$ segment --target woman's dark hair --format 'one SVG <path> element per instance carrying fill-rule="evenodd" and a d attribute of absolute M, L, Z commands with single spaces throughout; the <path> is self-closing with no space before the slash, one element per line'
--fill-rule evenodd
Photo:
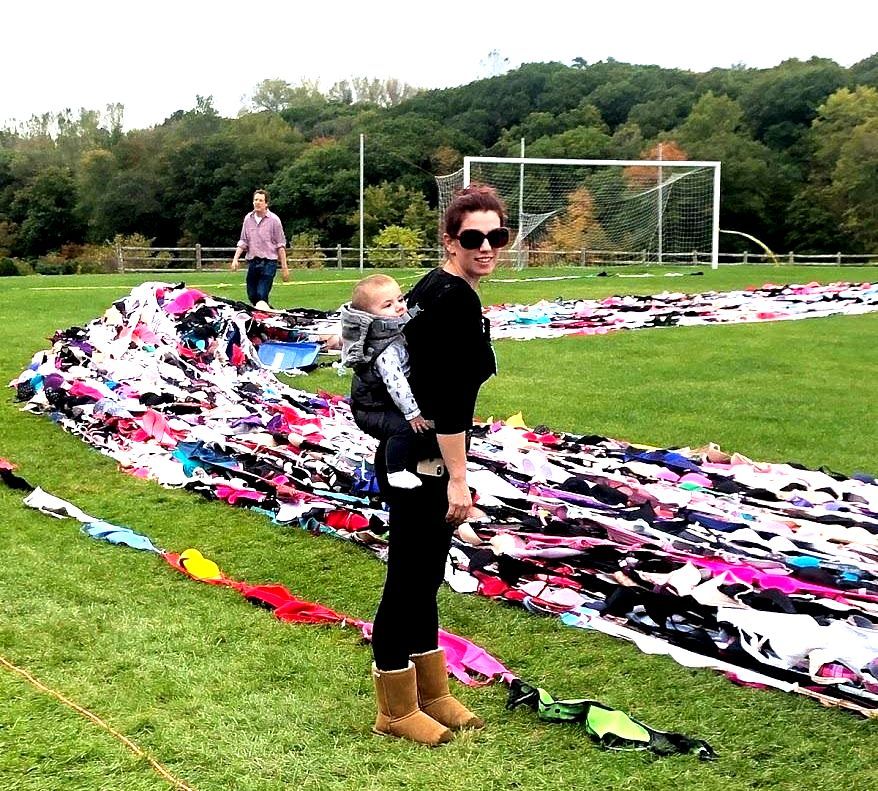
<path fill-rule="evenodd" d="M 479 211 L 493 211 L 498 214 L 501 226 L 506 223 L 506 210 L 503 202 L 493 187 L 483 184 L 473 183 L 458 192 L 452 200 L 444 214 L 443 223 L 443 231 L 454 238 L 459 231 L 464 217 L 468 214 Z"/>

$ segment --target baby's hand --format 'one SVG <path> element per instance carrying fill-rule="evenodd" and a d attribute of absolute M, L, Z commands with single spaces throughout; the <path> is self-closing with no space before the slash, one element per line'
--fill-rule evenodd
<path fill-rule="evenodd" d="M 419 415 L 408 421 L 415 434 L 416 433 L 423 433 L 431 428 L 430 423 L 420 415 Z"/>

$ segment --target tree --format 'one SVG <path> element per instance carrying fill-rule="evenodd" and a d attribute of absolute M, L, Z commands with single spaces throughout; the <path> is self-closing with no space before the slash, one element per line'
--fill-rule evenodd
<path fill-rule="evenodd" d="M 250 205 L 250 197 L 256 187 L 265 187 L 304 146 L 301 136 L 276 114 L 264 112 L 243 116 L 234 121 L 224 119 L 212 134 L 168 141 L 161 176 L 162 185 L 161 196 L 164 214 L 177 217 L 178 227 L 176 242 L 216 244 L 235 236 L 241 217 Z"/>
<path fill-rule="evenodd" d="M 850 151 L 860 149 L 853 141 L 862 126 L 878 116 L 878 90 L 868 86 L 858 86 L 853 91 L 843 87 L 834 93 L 821 105 L 805 139 L 810 153 L 808 180 L 791 202 L 786 219 L 789 243 L 796 249 L 831 252 L 856 246 L 860 249 L 869 249 L 870 237 L 861 219 L 868 216 L 868 199 L 859 187 L 859 177 L 850 163 Z M 870 160 L 867 144 L 863 153 L 862 173 L 869 174 Z M 843 150 L 847 152 L 844 165 L 841 160 Z"/>
<path fill-rule="evenodd" d="M 17 225 L 11 221 L 5 220 L 0 220 L 0 258 L 4 258 L 10 256 L 17 245 L 18 236 L 17 235 Z"/>
<path fill-rule="evenodd" d="M 293 162 L 281 170 L 269 186 L 274 206 L 284 221 L 288 233 L 318 231 L 324 244 L 346 243 L 351 239 L 355 226 L 350 219 L 357 204 L 359 189 L 359 164 L 356 152 L 335 139 L 316 140 Z"/>
<path fill-rule="evenodd" d="M 83 151 L 95 148 L 105 148 L 109 143 L 109 131 L 102 126 L 102 117 L 99 111 L 81 108 L 77 117 L 68 109 L 56 115 L 57 134 L 56 139 L 56 147 L 64 163 L 72 167 Z"/>
<path fill-rule="evenodd" d="M 115 224 L 110 225 L 111 219 L 106 210 L 106 196 L 108 187 L 118 172 L 117 162 L 112 153 L 104 149 L 96 149 L 84 153 L 80 160 L 76 177 L 77 189 L 79 195 L 77 210 L 86 228 L 86 239 L 91 242 L 97 242 L 115 236 Z"/>
<path fill-rule="evenodd" d="M 376 235 L 372 241 L 369 259 L 374 266 L 385 267 L 403 267 L 418 266 L 420 262 L 419 249 L 424 247 L 425 243 L 423 234 L 419 231 L 394 225 L 385 228 Z"/>
<path fill-rule="evenodd" d="M 593 127 L 578 127 L 553 136 L 541 138 L 529 146 L 527 152 L 528 156 L 550 158 L 605 158 L 609 155 L 611 144 L 610 136 L 599 128 Z"/>
<path fill-rule="evenodd" d="M 429 206 L 424 196 L 419 193 L 412 196 L 412 200 L 406 208 L 402 220 L 403 226 L 419 232 L 426 239 L 438 239 L 439 230 L 437 212 Z"/>
<path fill-rule="evenodd" d="M 707 140 L 717 135 L 730 134 L 738 134 L 744 131 L 744 114 L 743 109 L 738 102 L 725 95 L 717 95 L 708 90 L 696 103 L 685 120 L 678 128 L 675 136 L 685 141 Z"/>
<path fill-rule="evenodd" d="M 806 253 L 826 253 L 853 249 L 854 244 L 833 208 L 828 191 L 825 187 L 819 187 L 813 184 L 805 184 L 792 198 L 783 216 L 785 231 L 785 240 L 787 248 Z"/>
<path fill-rule="evenodd" d="M 469 85 L 440 91 L 426 91 L 414 97 L 404 105 L 406 113 L 413 114 L 430 120 L 439 127 L 448 125 L 461 126 L 457 120 L 476 110 L 484 114 L 485 123 L 479 128 L 479 139 L 487 146 L 492 144 L 503 129 L 507 129 L 518 123 L 529 113 L 538 109 L 552 109 L 538 106 L 541 98 L 551 77 L 559 70 L 568 68 L 558 63 L 541 63 L 525 65 L 500 77 L 481 80 Z"/>
<path fill-rule="evenodd" d="M 722 162 L 722 182 L 721 227 L 733 230 L 742 230 L 755 235 L 771 246 L 782 244 L 785 230 L 776 218 L 784 214 L 792 194 L 793 176 L 778 154 L 752 138 L 745 126 L 743 109 L 735 100 L 708 92 L 698 100 L 684 123 L 670 133 L 674 140 L 695 160 L 717 160 Z"/>
<path fill-rule="evenodd" d="M 318 235 L 314 232 L 304 232 L 288 236 L 288 246 L 290 250 L 288 260 L 291 267 L 300 268 L 320 268 L 324 266 L 326 261 L 326 255 L 319 247 Z"/>
<path fill-rule="evenodd" d="M 513 127 L 508 134 L 512 138 L 524 138 L 531 141 L 559 133 L 570 127 L 563 127 L 560 122 L 560 117 L 549 112 L 532 112 L 520 124 Z"/>
<path fill-rule="evenodd" d="M 224 120 L 219 115 L 213 105 L 213 96 L 196 95 L 195 107 L 189 110 L 178 110 L 171 114 L 162 124 L 169 137 L 181 139 L 189 139 L 214 133 L 222 127 Z"/>
<path fill-rule="evenodd" d="M 560 114 L 558 118 L 562 130 L 566 130 L 581 127 L 589 127 L 598 129 L 603 132 L 609 134 L 610 129 L 601 114 L 599 109 L 591 102 L 583 99 L 580 103 L 568 111 Z"/>
<path fill-rule="evenodd" d="M 629 121 L 616 128 L 612 136 L 610 146 L 611 154 L 611 158 L 624 159 L 632 159 L 637 158 L 644 146 L 644 140 L 642 132 L 636 123 Z"/>
<path fill-rule="evenodd" d="M 736 64 L 729 68 L 718 68 L 712 69 L 699 77 L 699 90 L 702 94 L 709 91 L 718 96 L 724 95 L 734 100 L 738 100 L 741 96 L 761 73 L 753 68 L 749 68 L 743 64 Z"/>
<path fill-rule="evenodd" d="M 820 107 L 811 127 L 811 136 L 814 144 L 813 167 L 817 180 L 825 183 L 829 180 L 841 153 L 841 149 L 850 138 L 855 129 L 870 118 L 878 117 L 878 89 L 867 86 L 858 86 L 853 91 L 843 87 L 831 95 Z"/>
<path fill-rule="evenodd" d="M 447 126 L 469 139 L 477 143 L 476 148 L 489 145 L 494 138 L 497 130 L 490 113 L 486 109 L 478 108 L 473 108 L 448 119 Z"/>
<path fill-rule="evenodd" d="M 421 192 L 407 187 L 400 183 L 391 184 L 385 181 L 380 184 L 366 187 L 364 191 L 364 237 L 370 239 L 377 235 L 381 229 L 390 226 L 404 226 L 412 230 L 419 231 L 425 238 L 430 231 L 435 238 L 437 222 L 434 211 L 430 210 Z M 351 225 L 359 223 L 359 211 L 355 211 L 350 218 Z"/>
<path fill-rule="evenodd" d="M 689 94 L 680 93 L 667 95 L 662 97 L 639 103 L 633 106 L 627 116 L 627 122 L 637 124 L 646 138 L 653 138 L 662 132 L 672 129 L 685 119 L 694 102 L 693 97 Z"/>
<path fill-rule="evenodd" d="M 595 215 L 594 200 L 590 191 L 584 186 L 571 192 L 567 200 L 567 205 L 564 212 L 552 219 L 547 228 L 545 239 L 540 245 L 541 249 L 571 251 L 585 249 L 608 249 L 609 244 L 605 233 Z"/>
<path fill-rule="evenodd" d="M 450 126 L 413 112 L 407 106 L 405 111 L 401 108 L 384 112 L 375 110 L 361 117 L 362 125 L 359 129 L 366 134 L 366 179 L 368 183 L 400 182 L 425 194 L 435 188 L 431 158 L 440 147 L 444 146 L 455 151 L 468 151 L 479 150 L 478 144 Z M 348 138 L 351 146 L 358 145 L 358 139 L 352 135 Z"/>
<path fill-rule="evenodd" d="M 385 87 L 387 106 L 393 107 L 411 98 L 421 91 L 420 89 L 410 85 L 395 78 L 388 78 L 385 82 Z"/>
<path fill-rule="evenodd" d="M 246 107 L 253 112 L 265 111 L 279 113 L 291 104 L 294 91 L 289 83 L 280 79 L 266 79 L 257 84 L 252 95 L 242 97 Z"/>
<path fill-rule="evenodd" d="M 878 114 L 855 128 L 842 147 L 833 177 L 832 192 L 837 201 L 844 201 L 843 224 L 863 253 L 878 253 L 878 167 Z"/>
<path fill-rule="evenodd" d="M 12 151 L 4 147 L 0 146 L 0 220 L 7 215 L 14 196 L 15 185 L 17 180 L 13 172 L 13 166 L 12 166 L 14 155 Z"/>
<path fill-rule="evenodd" d="M 124 116 L 125 108 L 123 104 L 117 102 L 107 104 L 106 107 L 105 121 L 109 128 L 110 143 L 117 143 L 123 134 L 122 129 L 124 122 Z"/>
<path fill-rule="evenodd" d="M 274 113 L 279 113 L 298 104 L 307 104 L 314 100 L 324 101 L 317 82 L 304 80 L 296 87 L 281 79 L 266 79 L 257 84 L 251 97 L 242 97 L 247 111 L 254 112 L 266 111 Z"/>
<path fill-rule="evenodd" d="M 334 122 L 338 119 L 349 118 L 351 113 L 350 108 L 337 102 L 332 102 L 322 95 L 307 97 L 299 97 L 294 104 L 289 106 L 281 112 L 282 119 L 304 137 L 310 139 L 316 137 L 331 136 L 337 132 L 328 130 L 326 125 Z"/>
<path fill-rule="evenodd" d="M 362 77 L 353 77 L 349 80 L 345 79 L 333 84 L 326 95 L 329 101 L 346 105 L 357 104 L 370 104 L 380 107 L 393 107 L 418 94 L 420 90 L 396 78 L 385 79 Z"/>
<path fill-rule="evenodd" d="M 337 82 L 332 85 L 327 92 L 326 97 L 331 102 L 347 105 L 353 104 L 354 100 L 354 91 L 349 81 L 345 79 Z"/>
<path fill-rule="evenodd" d="M 444 175 L 452 173 L 462 167 L 463 161 L 463 156 L 459 151 L 446 144 L 439 144 L 429 157 L 430 167 L 432 172 L 438 175 Z"/>
<path fill-rule="evenodd" d="M 60 248 L 62 244 L 82 241 L 81 226 L 77 219 L 75 211 L 76 199 L 76 187 L 69 169 L 56 166 L 43 171 L 15 196 L 11 209 L 14 219 L 19 223 L 14 255 L 35 256 Z"/>
<path fill-rule="evenodd" d="M 592 92 L 589 98 L 593 104 L 597 107 L 606 123 L 613 128 L 626 121 L 632 108 L 638 101 L 640 95 L 634 84 L 629 79 L 624 81 L 604 83 Z"/>
<path fill-rule="evenodd" d="M 503 131 L 498 146 L 504 151 L 514 152 L 518 156 L 521 137 L 531 143 L 541 138 L 548 138 L 579 127 L 592 127 L 608 134 L 609 130 L 597 108 L 587 100 L 583 100 L 580 104 L 563 113 L 533 112 L 526 116 L 521 123 Z"/>
<path fill-rule="evenodd" d="M 658 176 L 658 167 L 649 165 L 643 166 L 637 165 L 624 168 L 623 177 L 630 188 L 638 190 L 651 188 L 657 184 Z M 673 140 L 658 143 L 640 153 L 640 159 L 649 160 L 676 161 L 685 161 L 688 157 L 687 153 Z"/>
<path fill-rule="evenodd" d="M 878 53 L 876 53 L 855 64 L 850 69 L 850 74 L 855 84 L 862 85 L 869 85 L 873 87 L 878 87 Z"/>
<path fill-rule="evenodd" d="M 791 58 L 775 68 L 761 72 L 741 95 L 740 103 L 751 126 L 755 139 L 763 142 L 774 150 L 783 151 L 792 148 L 806 132 L 819 107 L 831 93 L 847 84 L 849 78 L 844 69 L 831 60 L 813 58 L 806 62 Z"/>

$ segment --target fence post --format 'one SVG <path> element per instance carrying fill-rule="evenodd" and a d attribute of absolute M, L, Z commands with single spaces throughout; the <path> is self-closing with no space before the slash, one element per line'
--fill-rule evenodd
<path fill-rule="evenodd" d="M 744 264 L 748 264 L 748 251 L 744 250 L 742 258 L 742 263 Z"/>
<path fill-rule="evenodd" d="M 340 243 L 337 246 L 336 254 L 337 260 L 337 269 L 343 269 L 342 254 L 342 247 Z"/>
<path fill-rule="evenodd" d="M 195 264 L 196 270 L 200 272 L 202 269 L 202 247 L 199 242 L 195 246 Z"/>
<path fill-rule="evenodd" d="M 788 257 L 788 263 L 792 265 L 793 263 L 794 265 L 794 253 L 790 250 Z"/>
<path fill-rule="evenodd" d="M 580 266 L 585 268 L 587 259 L 586 250 L 581 248 L 580 253 Z"/>
<path fill-rule="evenodd" d="M 117 243 L 116 247 L 117 263 L 117 271 L 120 273 L 124 273 L 125 269 L 124 268 L 123 249 L 121 243 Z"/>
<path fill-rule="evenodd" d="M 839 266 L 842 264 L 842 255 L 839 251 L 836 255 L 836 261 Z"/>

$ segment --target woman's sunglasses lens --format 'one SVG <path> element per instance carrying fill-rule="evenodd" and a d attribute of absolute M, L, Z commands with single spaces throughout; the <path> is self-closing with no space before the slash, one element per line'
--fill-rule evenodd
<path fill-rule="evenodd" d="M 477 250 L 481 245 L 486 237 L 482 232 L 475 229 L 468 229 L 461 232 L 458 237 L 459 242 L 462 247 L 467 250 Z"/>
<path fill-rule="evenodd" d="M 509 241 L 509 229 L 505 227 L 501 227 L 494 229 L 487 234 L 487 238 L 491 247 L 495 249 L 505 247 Z"/>

